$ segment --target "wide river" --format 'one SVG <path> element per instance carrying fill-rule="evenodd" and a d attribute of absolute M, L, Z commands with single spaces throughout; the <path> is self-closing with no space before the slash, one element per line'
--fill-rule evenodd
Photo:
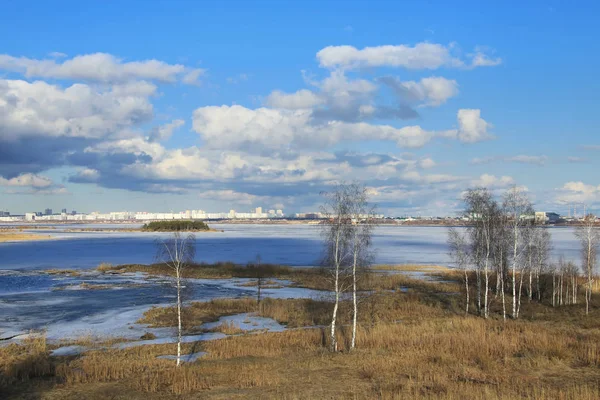
<path fill-rule="evenodd" d="M 58 225 L 34 232 L 53 236 L 54 240 L 13 243 L 0 243 L 0 339 L 32 330 L 44 329 L 50 340 L 76 338 L 83 335 L 124 337 L 136 340 L 150 328 L 133 323 L 152 305 L 172 304 L 174 297 L 173 283 L 166 279 L 154 278 L 139 274 L 110 275 L 93 270 L 101 262 L 117 263 L 153 263 L 156 248 L 155 240 L 168 234 L 132 232 L 68 232 L 68 228 L 99 227 L 111 227 L 107 225 L 68 226 Z M 263 262 L 284 264 L 292 266 L 317 266 L 322 254 L 322 243 L 318 225 L 252 225 L 212 224 L 219 232 L 197 233 L 197 262 L 231 261 L 238 263 L 247 263 L 260 255 Z M 375 228 L 373 240 L 374 264 L 401 264 L 405 263 L 453 265 L 448 256 L 447 229 L 442 227 L 412 227 L 393 226 Z M 188 280 L 185 285 L 189 300 L 206 300 L 214 298 L 254 296 L 255 288 L 244 286 L 244 279 L 227 280 Z M 553 240 L 553 256 L 577 261 L 579 251 L 571 228 L 551 228 Z M 278 289 L 264 289 L 263 294 L 270 297 L 316 297 L 328 295 L 305 289 L 285 287 Z M 82 270 L 80 276 L 52 275 L 40 271 L 49 268 Z M 159 330 L 151 330 L 162 340 L 171 336 L 170 330 Z M 84 285 L 95 285 L 104 289 L 90 290 Z M 121 228 L 134 226 L 115 225 Z M 11 341 L 0 341 L 4 345 Z"/>
<path fill-rule="evenodd" d="M 53 236 L 57 240 L 12 243 L 0 243 L 0 270 L 30 270 L 54 268 L 69 269 L 87 269 L 96 267 L 101 262 L 116 264 L 153 262 L 156 249 L 155 241 L 166 234 L 131 232 L 65 232 L 70 226 L 58 225 L 52 229 L 35 231 Z M 197 233 L 197 262 L 231 261 L 237 263 L 246 263 L 255 259 L 259 254 L 263 262 L 283 264 L 293 266 L 317 266 L 322 255 L 322 243 L 319 227 L 315 225 L 256 225 L 212 224 L 211 226 L 224 232 Z M 374 259 L 375 264 L 427 264 L 452 265 L 448 255 L 447 229 L 443 227 L 390 226 L 375 228 L 373 241 Z M 550 228 L 553 239 L 553 255 L 575 261 L 579 257 L 578 246 L 571 228 Z M 110 227 L 106 225 L 78 225 L 71 228 Z M 124 227 L 138 227 L 131 224 Z"/>

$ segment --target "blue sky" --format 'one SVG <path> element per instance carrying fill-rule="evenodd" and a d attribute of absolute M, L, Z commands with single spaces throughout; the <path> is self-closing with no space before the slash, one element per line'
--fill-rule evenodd
<path fill-rule="evenodd" d="M 600 149 L 596 106 L 600 85 L 597 75 L 600 60 L 596 17 L 600 7 L 595 2 L 533 1 L 528 2 L 412 1 L 197 2 L 193 1 L 51 2 L 4 3 L 0 15 L 0 166 L 0 209 L 21 213 L 49 208 L 89 211 L 203 209 L 209 211 L 283 207 L 286 212 L 316 210 L 320 201 L 319 193 L 339 181 L 360 180 L 371 188 L 372 199 L 382 211 L 395 215 L 416 214 L 453 214 L 460 206 L 460 195 L 466 188 L 485 185 L 499 194 L 513 184 L 526 187 L 537 208 L 566 213 L 570 203 L 586 203 L 591 210 L 600 209 L 600 183 L 596 174 Z"/>

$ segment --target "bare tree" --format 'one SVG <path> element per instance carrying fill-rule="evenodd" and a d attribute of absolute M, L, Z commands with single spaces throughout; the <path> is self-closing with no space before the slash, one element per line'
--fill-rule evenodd
<path fill-rule="evenodd" d="M 493 241 L 492 256 L 497 276 L 496 283 L 496 296 L 500 295 L 502 304 L 503 319 L 506 320 L 506 301 L 505 297 L 507 276 L 509 276 L 508 269 L 509 250 L 510 244 L 509 231 L 507 225 L 507 217 L 505 213 L 502 209 L 497 209 L 492 223 Z"/>
<path fill-rule="evenodd" d="M 157 240 L 157 252 L 156 257 L 157 261 L 162 262 L 170 268 L 175 273 L 175 284 L 177 292 L 177 312 L 178 326 L 177 357 L 177 366 L 181 365 L 182 323 L 182 272 L 194 261 L 196 248 L 195 241 L 195 237 L 192 233 L 184 236 L 179 232 L 175 232 L 169 238 Z"/>
<path fill-rule="evenodd" d="M 357 285 L 360 274 L 365 271 L 369 264 L 371 257 L 370 250 L 372 242 L 372 236 L 374 208 L 368 202 L 369 198 L 367 189 L 363 184 L 354 183 L 346 186 L 345 190 L 347 191 L 349 204 L 349 212 L 352 224 L 350 244 L 352 255 L 352 287 L 353 309 L 352 336 L 350 350 L 354 349 L 356 345 L 356 340 L 358 313 L 358 306 Z"/>
<path fill-rule="evenodd" d="M 575 236 L 580 240 L 582 255 L 582 267 L 587 279 L 586 290 L 586 315 L 589 314 L 589 308 L 591 299 L 593 278 L 597 260 L 597 252 L 600 241 L 600 232 L 595 223 L 595 216 L 589 214 L 584 219 L 580 225 L 575 228 Z"/>
<path fill-rule="evenodd" d="M 345 288 L 345 283 L 346 274 L 349 262 L 352 258 L 352 252 L 350 251 L 351 237 L 351 203 L 349 193 L 345 185 L 339 183 L 334 190 L 330 192 L 322 193 L 325 199 L 325 203 L 321 208 L 324 215 L 325 219 L 322 225 L 322 233 L 325 243 L 324 268 L 330 272 L 333 281 L 334 303 L 330 328 L 330 347 L 331 351 L 337 351 L 338 348 L 336 334 L 337 322 L 337 315 L 341 296 Z"/>
<path fill-rule="evenodd" d="M 542 298 L 540 280 L 540 276 L 548 269 L 549 265 L 550 252 L 552 248 L 551 234 L 549 229 L 544 227 L 539 227 L 535 230 L 533 239 L 534 245 L 534 265 L 533 272 L 536 284 L 536 292 L 537 300 L 541 302 Z M 530 276 L 530 285 L 529 292 L 533 290 Z"/>
<path fill-rule="evenodd" d="M 470 301 L 469 294 L 469 278 L 468 280 L 470 258 L 469 245 L 466 235 L 461 233 L 456 227 L 450 227 L 448 233 L 448 243 L 450 250 L 450 256 L 457 266 L 464 271 L 465 289 L 465 298 L 466 302 L 465 309 L 465 313 L 469 314 L 469 305 Z"/>
<path fill-rule="evenodd" d="M 520 303 L 520 294 L 522 286 L 523 270 L 523 260 L 524 250 L 527 245 L 527 235 L 525 231 L 527 227 L 531 225 L 532 221 L 527 217 L 533 215 L 533 209 L 529 200 L 525 192 L 520 188 L 514 186 L 507 191 L 504 196 L 503 208 L 507 216 L 507 224 L 511 244 L 512 288 L 513 299 L 512 310 L 512 318 L 517 319 Z M 517 271 L 520 271 L 520 280 L 519 293 L 517 293 Z"/>
<path fill-rule="evenodd" d="M 492 262 L 492 253 L 493 249 L 494 235 L 497 231 L 494 227 L 499 211 L 499 207 L 497 203 L 493 198 L 491 193 L 485 188 L 472 189 L 467 191 L 464 197 L 465 207 L 466 205 L 465 213 L 471 220 L 468 230 L 471 242 L 472 252 L 472 259 L 476 267 L 477 289 L 477 302 L 479 315 L 483 314 L 485 318 L 489 318 L 490 290 L 490 269 Z M 483 272 L 483 283 L 481 276 Z M 483 300 L 483 306 L 480 304 Z"/>

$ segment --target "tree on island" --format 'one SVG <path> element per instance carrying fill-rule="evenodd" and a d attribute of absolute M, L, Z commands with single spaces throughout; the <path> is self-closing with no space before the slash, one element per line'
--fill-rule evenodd
<path fill-rule="evenodd" d="M 196 249 L 195 237 L 192 233 L 182 237 L 181 232 L 176 232 L 166 239 L 160 239 L 156 241 L 157 251 L 156 258 L 158 262 L 162 262 L 170 268 L 175 274 L 175 283 L 177 294 L 177 321 L 178 325 L 177 333 L 178 337 L 177 344 L 177 366 L 180 366 L 181 362 L 182 324 L 182 298 L 181 294 L 182 286 L 182 272 L 194 261 Z"/>
<path fill-rule="evenodd" d="M 202 221 L 182 220 L 170 220 L 168 221 L 156 221 L 145 224 L 142 228 L 143 231 L 158 232 L 178 232 L 182 231 L 186 232 L 193 231 L 206 231 L 210 229 L 208 225 Z"/>

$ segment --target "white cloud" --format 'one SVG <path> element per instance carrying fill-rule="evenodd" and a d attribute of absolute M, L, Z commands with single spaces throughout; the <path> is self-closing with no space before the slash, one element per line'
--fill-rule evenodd
<path fill-rule="evenodd" d="M 292 110 L 307 109 L 311 109 L 324 103 L 324 99 L 307 89 L 303 89 L 293 93 L 289 94 L 276 90 L 269 95 L 266 101 L 267 105 L 274 108 L 280 108 Z"/>
<path fill-rule="evenodd" d="M 486 49 L 480 46 L 476 48 L 469 64 L 454 55 L 454 45 L 445 46 L 440 44 L 421 42 L 413 46 L 407 45 L 387 45 L 368 47 L 361 49 L 348 45 L 338 46 L 329 46 L 317 52 L 317 59 L 322 67 L 331 68 L 391 67 L 400 67 L 410 69 L 436 69 L 442 67 L 467 67 L 494 66 L 501 63 L 501 58 L 492 58 L 485 53 Z"/>
<path fill-rule="evenodd" d="M 18 176 L 11 179 L 6 179 L 0 176 L 0 186 L 25 187 L 29 187 L 37 189 L 50 187 L 54 184 L 50 178 L 38 175 L 26 173 Z"/>
<path fill-rule="evenodd" d="M 511 186 L 515 184 L 515 182 L 513 178 L 509 176 L 504 176 L 498 177 L 493 175 L 487 174 L 483 174 L 478 178 L 471 181 L 471 185 L 475 187 L 485 187 L 491 189 L 501 188 L 505 188 Z"/>
<path fill-rule="evenodd" d="M 202 107 L 195 110 L 193 116 L 193 129 L 202 136 L 207 145 L 213 148 L 244 148 L 277 149 L 294 147 L 305 148 L 319 148 L 332 146 L 342 141 L 387 140 L 395 142 L 398 146 L 414 148 L 424 146 L 435 134 L 425 130 L 418 126 L 410 126 L 398 128 L 387 125 L 373 125 L 365 123 L 348 123 L 337 121 L 331 121 L 321 124 L 312 123 L 310 111 L 302 110 L 290 111 L 265 108 L 250 109 L 237 105 L 232 106 L 216 106 Z"/>
<path fill-rule="evenodd" d="M 487 131 L 493 126 L 482 118 L 481 118 L 479 109 L 460 109 L 457 114 L 457 118 L 459 127 L 457 130 L 450 130 L 442 133 L 440 136 L 457 139 L 462 142 L 467 143 L 474 143 L 487 140 L 491 140 L 495 137 Z"/>
<path fill-rule="evenodd" d="M 155 128 L 151 132 L 149 137 L 150 141 L 163 141 L 167 140 L 171 137 L 175 130 L 176 130 L 185 124 L 185 120 L 177 119 L 171 122 Z"/>
<path fill-rule="evenodd" d="M 40 60 L 23 57 L 15 57 L 5 54 L 0 56 L 0 69 L 23 74 L 30 79 L 34 77 L 102 82 L 107 83 L 127 82 L 133 80 L 154 80 L 162 82 L 175 82 L 180 77 L 184 83 L 196 83 L 198 78 L 204 71 L 200 69 L 191 69 L 179 64 L 169 64 L 155 59 L 140 61 L 125 62 L 121 59 L 106 53 L 94 53 L 92 54 L 81 55 L 59 62 L 54 59 L 44 59 Z"/>
<path fill-rule="evenodd" d="M 455 80 L 451 80 L 441 77 L 430 77 L 421 79 L 419 82 L 413 81 L 408 81 L 404 82 L 392 77 L 384 77 L 379 80 L 391 87 L 401 98 L 412 103 L 423 103 L 428 106 L 438 106 L 444 103 L 450 98 L 458 95 L 458 85 Z"/>
<path fill-rule="evenodd" d="M 461 66 L 463 62 L 458 59 L 451 56 L 449 48 L 442 45 L 422 42 L 414 46 L 404 45 L 388 45 L 372 47 L 366 47 L 360 50 L 352 46 L 329 46 L 321 50 L 317 54 L 317 59 L 322 67 L 331 68 L 341 67 L 343 68 L 376 67 L 388 66 L 393 67 L 402 67 L 410 69 L 435 69 L 444 66 Z"/>
<path fill-rule="evenodd" d="M 557 203 L 563 204 L 582 203 L 586 203 L 588 204 L 600 202 L 600 185 L 597 186 L 586 184 L 580 181 L 572 181 L 564 184 L 562 188 L 558 189 L 558 194 L 555 199 Z"/>
<path fill-rule="evenodd" d="M 419 167 L 425 169 L 427 169 L 435 167 L 437 165 L 435 161 L 430 158 L 425 158 L 420 160 L 419 161 Z"/>
<path fill-rule="evenodd" d="M 471 64 L 472 68 L 478 67 L 495 66 L 502 64 L 502 59 L 499 57 L 493 57 L 485 53 L 491 51 L 487 47 L 483 46 L 476 46 L 474 54 L 469 55 L 472 57 Z"/>
<path fill-rule="evenodd" d="M 22 137 L 46 136 L 51 137 L 107 138 L 122 135 L 125 128 L 150 120 L 154 109 L 146 96 L 150 90 L 146 86 L 144 95 L 133 93 L 120 86 L 113 90 L 102 91 L 84 84 L 75 84 L 64 89 L 41 81 L 31 83 L 20 80 L 0 80 L 0 131 L 2 135 L 0 141 L 12 140 Z"/>
<path fill-rule="evenodd" d="M 543 155 L 518 155 L 514 156 L 492 156 L 480 158 L 473 158 L 469 163 L 473 165 L 477 165 L 488 164 L 494 162 L 515 163 L 528 164 L 532 164 L 541 166 L 545 165 L 548 161 L 550 157 Z"/>

